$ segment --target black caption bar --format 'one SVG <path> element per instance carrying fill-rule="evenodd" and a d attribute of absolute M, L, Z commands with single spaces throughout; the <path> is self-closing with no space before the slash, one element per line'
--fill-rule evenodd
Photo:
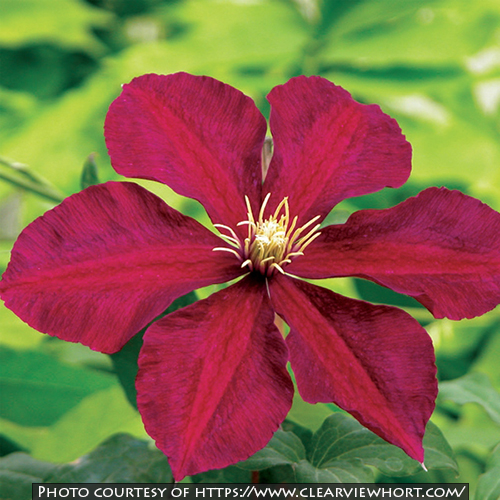
<path fill-rule="evenodd" d="M 34 483 L 32 486 L 33 500 L 52 499 L 120 500 L 125 499 L 146 500 L 173 499 L 249 499 L 253 500 L 264 499 L 349 499 L 353 500 L 364 499 L 432 499 L 469 500 L 469 483 L 433 484 L 424 483 L 418 484 L 364 484 L 360 483 L 328 484 L 166 484 L 117 484 L 113 483 L 103 484 L 88 483 L 76 484 L 48 484 Z"/>

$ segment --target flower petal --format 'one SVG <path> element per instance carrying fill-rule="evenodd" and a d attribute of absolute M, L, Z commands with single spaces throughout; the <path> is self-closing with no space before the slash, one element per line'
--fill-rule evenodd
<path fill-rule="evenodd" d="M 372 280 L 397 292 L 412 296 L 424 305 L 438 318 L 447 317 L 456 320 L 478 316 L 494 308 L 500 301 L 500 214 L 478 200 L 457 191 L 451 191 L 444 188 L 430 188 L 392 208 L 384 210 L 367 210 L 354 213 L 344 225 L 331 226 L 321 230 L 322 234 L 306 251 L 304 256 L 296 259 L 286 270 L 291 273 L 307 278 L 322 278 L 334 276 L 356 276 Z"/>
<path fill-rule="evenodd" d="M 263 283 L 248 277 L 236 284 L 190 306 L 170 314 L 147 329 L 139 359 L 139 372 L 136 384 L 138 395 L 138 406 L 148 432 L 156 441 L 157 446 L 167 455 L 176 480 L 213 468 L 221 468 L 247 458 L 266 445 L 290 409 L 293 395 L 293 385 L 286 369 L 288 351 L 280 333 L 274 325 L 274 315 Z"/>
<path fill-rule="evenodd" d="M 271 107 L 270 124 L 274 142 L 274 153 L 262 193 L 273 193 L 269 204 L 270 210 L 285 197 L 289 196 L 290 209 L 293 214 L 299 215 L 299 221 L 305 222 L 318 215 L 324 217 L 339 202 L 346 198 L 374 192 L 387 186 L 398 187 L 407 181 L 411 168 L 411 147 L 402 134 L 395 120 L 386 115 L 375 105 L 362 105 L 353 100 L 348 92 L 320 77 L 298 77 L 281 86 L 275 87 L 268 96 Z"/>
<path fill-rule="evenodd" d="M 404 311 L 386 306 L 377 306 L 364 302 L 346 298 L 330 291 L 302 281 L 279 276 L 270 285 L 272 303 L 291 328 L 287 341 L 290 352 L 290 359 L 301 397 L 310 403 L 333 402 L 350 413 L 364 425 L 381 437 L 400 447 L 413 458 L 423 463 L 422 440 L 426 424 L 433 410 L 437 391 L 436 371 L 432 343 L 424 329 Z"/>
<path fill-rule="evenodd" d="M 167 76 L 151 74 L 136 78 L 129 84 L 124 86 L 121 95 L 111 104 L 105 123 L 106 142 L 113 166 L 117 172 L 128 177 L 144 178 L 163 182 L 182 195 L 197 199 L 203 204 L 214 223 L 223 223 L 235 227 L 238 222 L 247 219 L 244 198 L 246 194 L 257 208 L 260 198 L 262 177 L 261 172 L 261 154 L 266 131 L 266 122 L 251 99 L 232 87 L 208 77 L 199 77 L 182 73 Z"/>
<path fill-rule="evenodd" d="M 221 240 L 194 220 L 183 215 L 169 207 L 159 198 L 134 183 L 109 183 L 91 187 L 66 199 L 63 203 L 29 225 L 20 236 L 13 249 L 11 261 L 0 283 L 0 292 L 6 306 L 34 328 L 69 341 L 80 342 L 102 352 L 110 353 L 118 350 L 135 334 L 166 309 L 172 300 L 196 288 L 232 279 L 240 274 L 237 260 L 224 252 L 213 252 L 212 247 L 220 245 Z"/>

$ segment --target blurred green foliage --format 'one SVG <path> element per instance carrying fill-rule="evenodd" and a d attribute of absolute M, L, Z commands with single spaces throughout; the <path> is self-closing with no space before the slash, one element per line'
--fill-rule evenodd
<path fill-rule="evenodd" d="M 361 482 L 374 482 L 374 471 L 370 466 L 389 476 L 402 477 L 414 475 L 421 470 L 421 465 L 407 456 L 403 451 L 389 444 L 362 426 L 356 421 L 345 414 L 335 413 L 324 420 L 320 428 L 311 436 L 299 431 L 294 427 L 289 431 L 278 430 L 268 445 L 249 459 L 237 465 L 242 469 L 260 471 L 270 469 L 266 473 L 272 475 L 276 467 L 281 466 L 280 477 L 269 482 L 275 483 L 283 482 L 294 483 L 319 483 L 352 482 L 353 478 Z M 430 422 L 424 440 L 424 446 L 426 453 L 426 463 L 429 468 L 448 469 L 458 472 L 456 464 L 452 457 L 452 451 L 437 428 Z M 301 440 L 297 435 L 303 435 Z"/>
<path fill-rule="evenodd" d="M 0 269 L 5 268 L 14 239 L 22 227 L 54 205 L 57 199 L 95 182 L 120 178 L 110 166 L 101 130 L 108 105 L 120 93 L 120 85 L 141 74 L 185 71 L 213 76 L 248 93 L 267 116 L 269 110 L 265 95 L 271 88 L 298 74 L 319 74 L 348 89 L 361 102 L 376 103 L 397 119 L 414 149 L 414 174 L 404 187 L 344 202 L 331 214 L 331 220 L 341 221 L 358 208 L 390 206 L 432 184 L 461 189 L 500 210 L 500 3 L 496 0 L 145 0 L 2 0 L 0 25 Z M 147 439 L 136 411 L 128 404 L 109 357 L 38 334 L 0 306 L 0 341 L 2 397 L 1 436 L 2 455 L 17 450 L 30 453 L 34 459 L 65 462 L 89 453 L 101 442 L 120 431 Z M 436 321 L 415 303 L 372 285 L 339 279 L 330 286 L 349 295 L 403 306 L 426 326 L 434 342 L 443 391 L 433 418 L 454 450 L 461 474 L 436 470 L 414 476 L 414 481 L 468 481 L 478 500 L 493 499 L 498 491 L 498 448 L 500 429 L 498 420 L 500 379 L 500 312 L 496 310 L 480 318 L 460 322 Z M 335 409 L 328 405 L 311 406 L 296 398 L 288 425 L 312 435 Z M 183 199 L 164 186 L 139 181 L 175 207 L 208 223 L 198 203 Z M 249 480 L 248 472 L 233 466 L 192 480 Z M 46 477 L 51 468 L 38 461 L 32 477 Z M 12 466 L 10 461 L 0 467 L 0 476 Z M 377 471 L 377 480 L 391 481 Z M 213 287 L 198 294 L 206 296 Z"/>

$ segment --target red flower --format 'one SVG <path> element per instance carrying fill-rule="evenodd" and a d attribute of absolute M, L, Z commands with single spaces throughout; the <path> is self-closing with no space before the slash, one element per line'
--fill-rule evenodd
<path fill-rule="evenodd" d="M 236 90 L 210 78 L 179 74 L 168 76 L 148 75 L 133 80 L 111 106 L 104 129 L 113 166 L 122 175 L 163 181 L 180 194 L 199 200 L 220 230 L 222 239 L 134 183 L 105 183 L 74 195 L 27 227 L 17 241 L 0 288 L 5 304 L 37 330 L 108 353 L 115 352 L 181 295 L 207 285 L 243 277 L 233 285 L 152 324 L 145 334 L 137 383 L 139 408 L 147 430 L 169 458 L 176 479 L 247 458 L 266 444 L 291 407 L 293 386 L 285 365 L 289 358 L 302 397 L 308 402 L 335 402 L 380 436 L 405 450 L 412 457 L 423 462 L 422 438 L 437 394 L 433 348 L 425 330 L 403 310 L 349 299 L 299 279 L 357 275 L 416 298 L 436 316 L 457 319 L 483 314 L 500 303 L 500 216 L 486 205 L 457 191 L 431 188 L 391 209 L 358 211 L 344 224 L 318 228 L 334 205 L 346 198 L 402 185 L 409 177 L 411 150 L 395 121 L 382 113 L 378 106 L 357 104 L 344 90 L 319 77 L 298 77 L 274 89 L 269 95 L 274 154 L 264 183 L 261 177 L 261 155 L 267 124 L 251 100 Z M 274 324 L 275 311 L 290 325 L 286 342 Z"/>

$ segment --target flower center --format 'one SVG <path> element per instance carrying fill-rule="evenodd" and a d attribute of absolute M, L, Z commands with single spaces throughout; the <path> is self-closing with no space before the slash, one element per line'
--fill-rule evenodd
<path fill-rule="evenodd" d="M 227 251 L 235 254 L 242 263 L 241 268 L 247 267 L 251 271 L 256 271 L 266 276 L 270 276 L 277 270 L 284 274 L 283 267 L 292 262 L 293 259 L 303 254 L 305 248 L 320 235 L 318 231 L 320 224 L 313 225 L 319 218 L 318 215 L 301 227 L 297 228 L 298 215 L 290 220 L 288 197 L 284 198 L 277 207 L 274 213 L 268 219 L 264 219 L 264 212 L 270 197 L 270 192 L 264 200 L 257 219 L 254 217 L 249 199 L 245 195 L 245 200 L 248 212 L 248 219 L 237 224 L 248 226 L 248 236 L 242 241 L 230 227 L 215 223 L 215 227 L 228 231 L 230 235 L 220 234 L 233 248 L 217 247 L 212 250 Z"/>

